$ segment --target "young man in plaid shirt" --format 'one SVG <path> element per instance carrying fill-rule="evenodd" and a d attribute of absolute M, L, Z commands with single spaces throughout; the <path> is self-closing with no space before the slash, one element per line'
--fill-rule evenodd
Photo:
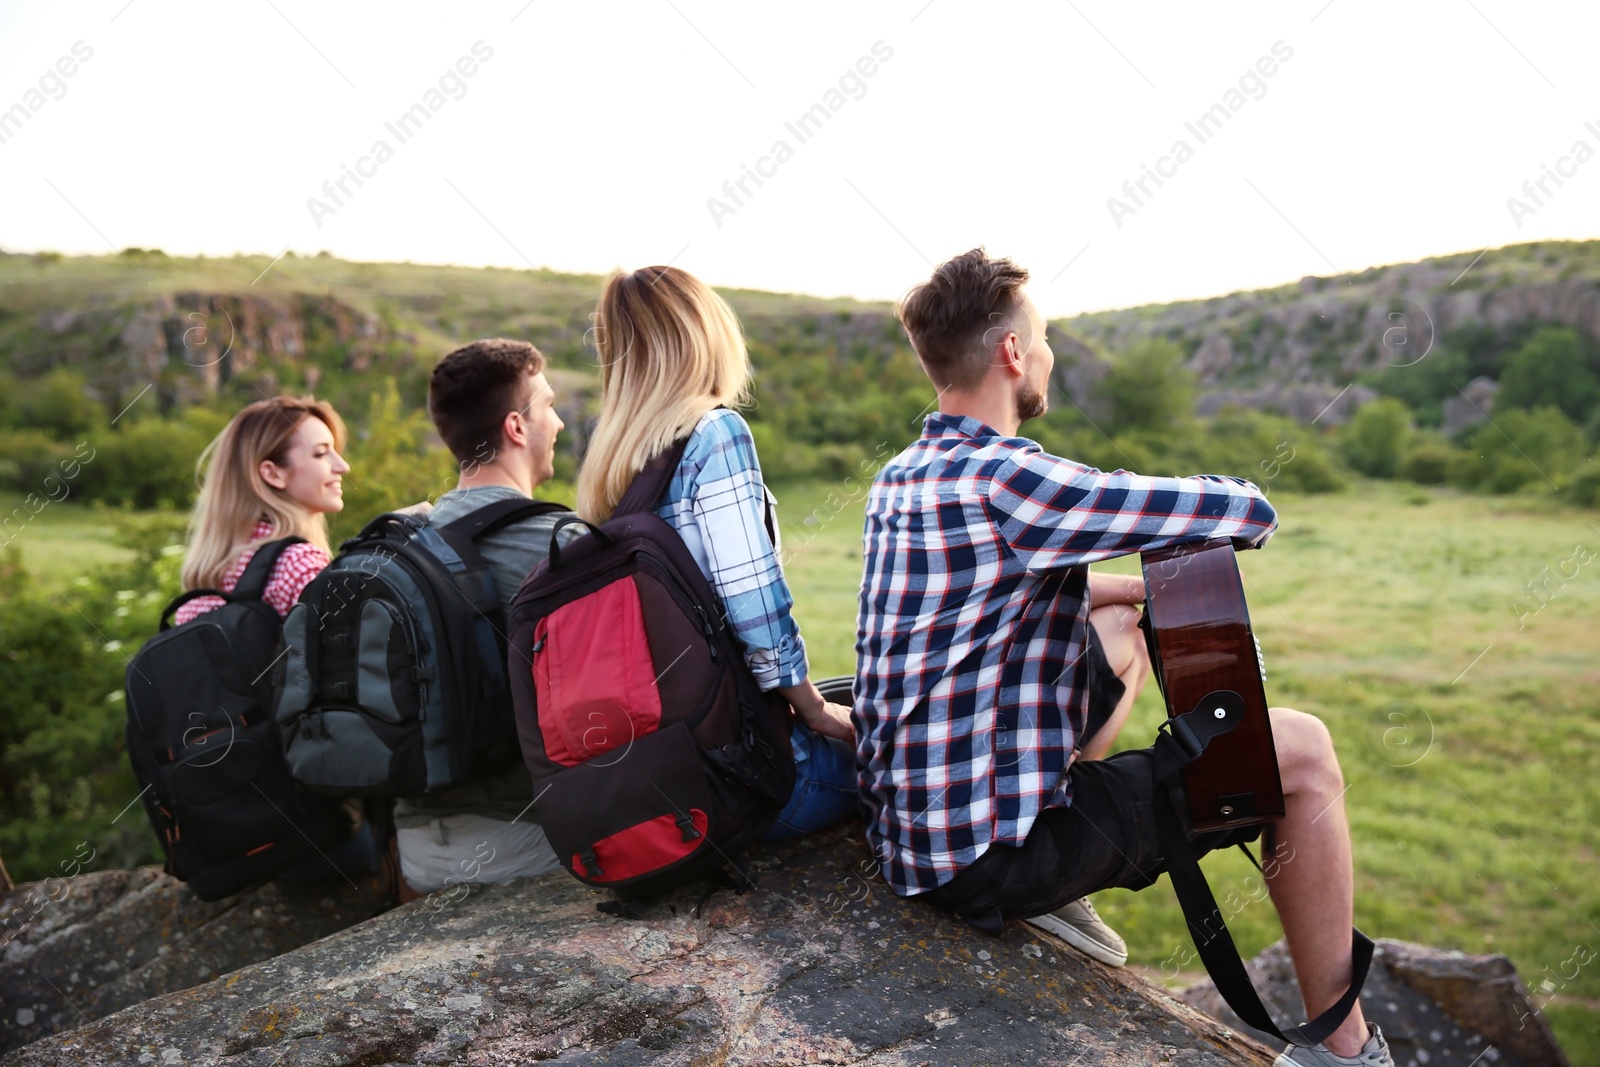
<path fill-rule="evenodd" d="M 1153 752 L 1139 749 L 1103 758 L 1148 670 L 1133 606 L 1145 597 L 1141 579 L 1088 574 L 1092 562 L 1181 541 L 1227 536 L 1243 548 L 1263 544 L 1277 524 L 1274 511 L 1254 484 L 1224 477 L 1159 478 L 1095 470 L 1049 454 L 1017 432 L 1022 422 L 1044 414 L 1053 362 L 1044 321 L 1023 288 L 1028 272 L 978 249 L 952 259 L 904 298 L 899 316 L 939 397 L 920 438 L 879 471 L 867 501 L 858 635 L 857 762 L 870 813 L 867 836 L 893 891 L 921 896 L 996 934 L 1008 918 L 1030 919 L 1113 966 L 1125 962 L 1126 948 L 1083 898 L 1106 887 L 1145 888 L 1164 870 L 1153 813 Z M 1288 815 L 1275 829 L 1267 885 L 1284 927 L 1309 1019 L 1336 1002 L 1350 982 L 1353 875 L 1341 771 L 1322 721 L 1285 708 L 1270 712 Z M 1323 1047 L 1286 1049 L 1279 1065 L 1391 1064 L 1381 1033 L 1367 1027 L 1358 1004 Z M 1256 836 L 1253 829 L 1192 835 L 1199 854 Z"/>

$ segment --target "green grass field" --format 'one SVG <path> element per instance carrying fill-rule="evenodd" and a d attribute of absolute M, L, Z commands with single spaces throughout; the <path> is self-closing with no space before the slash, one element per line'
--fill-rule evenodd
<path fill-rule="evenodd" d="M 1302 497 L 1274 494 L 1282 526 L 1265 550 L 1240 556 L 1254 627 L 1265 652 L 1269 701 L 1314 713 L 1328 724 L 1341 754 L 1357 868 L 1357 922 L 1367 933 L 1478 952 L 1503 952 L 1513 960 L 1576 1064 L 1600 1065 L 1600 788 L 1594 765 L 1600 749 L 1600 516 L 1523 498 L 1485 498 L 1370 482 L 1344 494 Z M 787 569 L 815 677 L 854 672 L 854 613 L 860 580 L 862 492 L 858 486 L 808 485 L 779 488 Z M 1132 965 L 1170 980 L 1191 944 L 1166 879 L 1142 893 L 1113 890 L 1096 897 L 1101 914 L 1129 940 Z M 1232 852 L 1204 861 L 1218 901 L 1235 891 L 1245 906 L 1229 922 L 1242 951 L 1252 955 L 1282 934 L 1269 903 L 1248 902 L 1249 863 Z M 1153 684 L 1141 696 L 1117 747 L 1147 746 L 1165 713 Z M 1521 618 L 1510 606 L 1537 607 L 1523 586 L 1549 577 L 1544 609 Z M 1135 557 L 1100 565 L 1110 572 L 1137 573 Z M 1191 962 L 1173 985 L 1198 977 Z"/>
<path fill-rule="evenodd" d="M 72 501 L 70 497 L 60 502 L 48 501 L 41 506 L 37 494 L 30 507 L 23 494 L 0 492 L 0 519 L 5 521 L 0 537 L 0 547 L 14 547 L 20 552 L 23 566 L 37 574 L 58 582 L 71 579 L 103 565 L 125 562 L 132 558 L 132 553 L 114 543 L 111 525 L 89 507 Z"/>
<path fill-rule="evenodd" d="M 1600 626 L 1600 517 L 1531 498 L 1488 498 L 1369 482 L 1343 494 L 1303 497 L 1274 494 L 1282 527 L 1265 550 L 1240 556 L 1255 628 L 1266 654 L 1269 700 L 1314 713 L 1327 721 L 1341 752 L 1356 852 L 1358 924 L 1370 934 L 1511 957 L 1576 1064 L 1600 1067 L 1600 783 L 1593 770 L 1600 743 Z M 853 672 L 863 486 L 853 483 L 778 486 L 787 566 L 815 677 Z M 45 507 L 13 538 L 28 568 L 59 583 L 126 556 L 96 511 L 70 502 Z M 1197 976 L 1197 965 L 1178 966 L 1190 944 L 1176 903 L 1164 881 L 1140 894 L 1112 890 L 1096 897 L 1103 915 L 1131 943 L 1131 964 L 1179 985 Z M 1270 905 L 1250 902 L 1229 922 L 1244 953 L 1252 954 L 1280 936 Z M 1234 852 L 1205 861 L 1217 898 L 1247 894 L 1252 869 Z M 1153 685 L 1141 697 L 1118 747 L 1147 745 L 1164 713 Z M 1549 606 L 1520 618 L 1512 603 L 1528 608 L 1527 582 L 1544 582 Z M 1102 566 L 1132 574 L 1137 561 L 1128 557 Z"/>

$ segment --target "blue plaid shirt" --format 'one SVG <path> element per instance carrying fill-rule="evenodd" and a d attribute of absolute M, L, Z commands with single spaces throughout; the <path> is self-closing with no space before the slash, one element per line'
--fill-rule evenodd
<path fill-rule="evenodd" d="M 808 676 L 805 648 L 792 613 L 793 598 L 779 565 L 780 546 L 775 518 L 769 538 L 766 521 L 769 509 L 775 514 L 775 501 L 764 484 L 749 427 L 736 411 L 718 408 L 705 415 L 696 426 L 657 514 L 677 531 L 718 594 L 727 619 L 745 651 L 745 657 L 763 691 L 800 684 Z"/>
<path fill-rule="evenodd" d="M 859 603 L 855 720 L 860 783 L 871 810 L 866 833 L 891 888 L 905 896 L 942 886 L 996 843 L 1020 846 L 1041 810 L 1071 803 L 1064 772 L 1077 743 L 1086 710 L 1087 563 L 1171 543 L 1216 537 L 1259 546 L 1276 526 L 1275 511 L 1252 483 L 1224 477 L 1152 478 L 1121 471 L 1106 473 L 1048 454 L 1030 439 L 1004 436 L 974 418 L 937 413 L 926 418 L 922 437 L 881 468 L 868 495 L 864 536 L 865 569 Z"/>

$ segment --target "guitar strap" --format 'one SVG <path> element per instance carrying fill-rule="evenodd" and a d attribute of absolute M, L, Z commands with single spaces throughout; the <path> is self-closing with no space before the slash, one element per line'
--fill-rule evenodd
<path fill-rule="evenodd" d="M 1169 875 L 1202 962 L 1226 1003 L 1248 1025 L 1296 1045 L 1315 1046 L 1341 1025 L 1361 993 L 1372 959 L 1375 944 L 1358 929 L 1352 928 L 1352 981 L 1342 997 L 1315 1019 L 1299 1027 L 1278 1028 L 1261 1001 L 1233 941 L 1185 831 L 1179 812 L 1188 809 L 1180 771 L 1201 754 L 1212 739 L 1228 732 L 1243 718 L 1243 703 L 1236 694 L 1224 691 L 1208 695 L 1190 712 L 1166 720 L 1154 745 L 1155 811 L 1158 833 Z"/>

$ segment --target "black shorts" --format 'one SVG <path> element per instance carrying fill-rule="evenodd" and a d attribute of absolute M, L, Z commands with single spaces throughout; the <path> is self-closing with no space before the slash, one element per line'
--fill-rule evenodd
<path fill-rule="evenodd" d="M 924 894 L 931 903 L 962 916 L 979 929 L 999 935 L 1005 919 L 1027 918 L 1047 913 L 1099 890 L 1115 887 L 1138 890 L 1150 886 L 1166 867 L 1158 839 L 1154 811 L 1153 749 L 1125 751 L 1099 761 L 1075 762 L 1068 771 L 1073 797 L 1070 807 L 1043 810 L 1020 847 L 996 844 L 946 884 Z M 1198 855 L 1258 838 L 1261 826 L 1188 834 Z"/>
<path fill-rule="evenodd" d="M 1078 742 L 1080 748 L 1103 727 L 1124 695 L 1125 685 L 1113 671 L 1105 654 L 1096 629 L 1092 623 L 1087 627 L 1086 654 L 1088 702 L 1085 726 Z"/>

